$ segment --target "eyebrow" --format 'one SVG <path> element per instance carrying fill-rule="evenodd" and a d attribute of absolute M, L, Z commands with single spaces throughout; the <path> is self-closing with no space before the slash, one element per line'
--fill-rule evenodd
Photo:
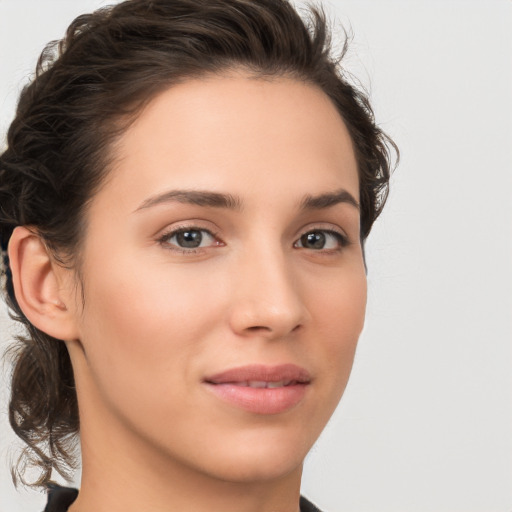
<path fill-rule="evenodd" d="M 145 200 L 135 211 L 135 212 L 155 206 L 172 202 L 176 202 L 195 205 L 205 207 L 220 208 L 241 211 L 243 208 L 243 201 L 237 196 L 230 194 L 208 191 L 184 190 L 173 190 L 153 196 Z M 359 210 L 360 207 L 358 201 L 346 189 L 340 189 L 336 191 L 324 193 L 319 195 L 306 195 L 299 204 L 301 210 L 317 210 L 326 209 L 341 203 L 349 204 Z"/>
<path fill-rule="evenodd" d="M 360 206 L 358 202 L 354 197 L 354 196 L 344 189 L 339 189 L 339 190 L 314 196 L 312 195 L 306 195 L 300 205 L 301 210 L 317 210 L 329 208 L 341 203 L 349 204 L 359 210 Z"/>
<path fill-rule="evenodd" d="M 135 211 L 146 209 L 158 205 L 171 202 L 176 202 L 201 206 L 205 207 L 222 208 L 232 210 L 242 210 L 242 202 L 240 198 L 229 194 L 207 191 L 183 190 L 172 190 L 161 194 L 150 197 L 141 204 Z"/>

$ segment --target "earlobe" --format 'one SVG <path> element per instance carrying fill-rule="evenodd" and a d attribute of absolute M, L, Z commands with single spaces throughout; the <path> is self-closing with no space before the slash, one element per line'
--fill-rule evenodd
<path fill-rule="evenodd" d="M 75 324 L 73 310 L 70 303 L 71 297 L 66 288 L 64 274 L 70 271 L 59 266 L 50 255 L 44 242 L 36 232 L 24 226 L 18 226 L 14 230 L 9 243 L 8 253 L 16 299 L 25 316 L 36 327 L 47 334 L 55 338 L 67 341 L 78 337 Z"/>

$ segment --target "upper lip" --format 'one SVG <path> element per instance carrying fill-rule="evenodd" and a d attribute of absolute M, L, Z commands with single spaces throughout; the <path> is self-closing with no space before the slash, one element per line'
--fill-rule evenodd
<path fill-rule="evenodd" d="M 208 383 L 215 384 L 222 384 L 252 381 L 269 382 L 292 381 L 299 383 L 309 383 L 311 379 L 309 372 L 305 369 L 294 364 L 284 364 L 271 366 L 260 364 L 250 365 L 232 368 L 207 377 L 203 380 Z"/>

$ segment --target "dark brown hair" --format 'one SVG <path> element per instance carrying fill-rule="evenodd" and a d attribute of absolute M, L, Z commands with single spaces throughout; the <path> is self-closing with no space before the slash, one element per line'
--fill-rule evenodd
<path fill-rule="evenodd" d="M 37 466 L 42 474 L 34 485 L 45 485 L 54 469 L 65 475 L 68 465 L 73 465 L 72 444 L 80 427 L 72 368 L 65 344 L 42 332 L 28 322 L 16 301 L 6 250 L 13 229 L 19 225 L 32 226 L 59 262 L 76 268 L 88 200 L 93 197 L 108 170 L 113 142 L 145 104 L 159 92 L 180 82 L 241 68 L 258 78 L 290 77 L 319 87 L 331 99 L 345 122 L 353 141 L 359 172 L 361 215 L 361 242 L 365 240 L 386 199 L 393 142 L 377 127 L 367 97 L 350 84 L 340 64 L 347 43 L 337 57 L 332 55 L 330 36 L 324 12 L 319 7 L 310 7 L 303 19 L 287 0 L 130 0 L 74 19 L 63 40 L 49 44 L 40 56 L 34 80 L 21 93 L 15 119 L 8 130 L 7 149 L 0 156 L 0 240 L 2 247 L 6 297 L 12 316 L 26 327 L 27 334 L 19 338 L 15 351 L 9 417 L 13 430 L 27 445 L 15 472 L 23 481 L 23 469 L 28 464 Z"/>

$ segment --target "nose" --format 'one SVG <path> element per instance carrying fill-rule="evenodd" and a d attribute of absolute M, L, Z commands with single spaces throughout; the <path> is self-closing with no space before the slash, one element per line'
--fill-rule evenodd
<path fill-rule="evenodd" d="M 284 338 L 304 327 L 308 317 L 308 312 L 299 288 L 299 284 L 293 272 L 293 266 L 288 263 L 281 250 L 261 252 L 244 261 L 236 270 L 233 284 L 235 292 L 229 320 L 232 330 L 239 335 L 246 337 L 251 336 L 256 336 L 272 339 Z"/>

